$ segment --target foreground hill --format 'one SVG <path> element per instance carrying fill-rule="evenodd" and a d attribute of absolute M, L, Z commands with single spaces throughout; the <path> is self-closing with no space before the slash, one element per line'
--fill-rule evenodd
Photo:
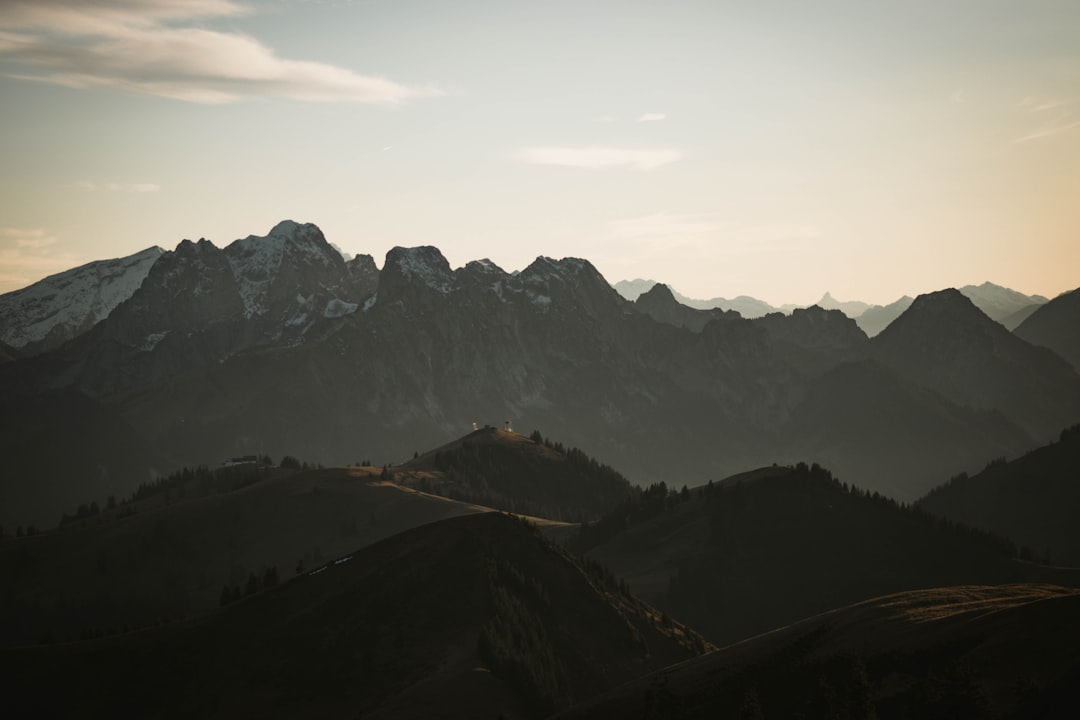
<path fill-rule="evenodd" d="M 929 512 L 1010 538 L 1022 549 L 1024 556 L 1080 568 L 1080 425 L 1062 432 L 1058 441 L 1014 460 L 993 462 L 981 472 L 972 476 L 960 475 L 932 491 L 917 504 Z"/>
<path fill-rule="evenodd" d="M 218 607 L 226 590 L 241 594 L 252 580 L 262 583 L 268 572 L 285 579 L 344 553 L 405 530 L 437 520 L 487 510 L 480 507 L 420 493 L 380 480 L 377 468 L 342 468 L 298 472 L 253 470 L 250 477 L 239 468 L 233 473 L 238 489 L 206 493 L 205 486 L 221 473 L 192 472 L 190 481 L 165 487 L 140 499 L 76 519 L 54 531 L 0 542 L 0 585 L 5 589 L 0 602 L 0 645 L 35 643 L 45 638 L 66 641 L 154 625 L 162 620 L 196 616 Z"/>
<path fill-rule="evenodd" d="M 696 628 L 713 642 L 724 645 L 832 608 L 891 592 L 968 583 L 1003 583 L 1035 580 L 1080 586 L 1080 571 L 1044 568 L 1015 560 L 1016 550 L 1007 540 L 954 525 L 885 498 L 842 485 L 825 470 L 800 464 L 797 468 L 769 467 L 688 492 L 646 491 L 637 503 L 625 506 L 597 524 L 583 528 L 579 546 L 626 581 L 636 594 Z"/>
<path fill-rule="evenodd" d="M 619 590 L 609 577 L 574 560 L 517 519 L 491 512 L 425 525 L 344 557 L 199 621 L 87 643 L 0 651 L 0 666 L 9 687 L 7 702 L 41 717 L 136 715 L 144 717 L 337 717 L 360 714 L 366 717 L 540 717 L 708 648 L 697 636 L 676 623 L 662 623 L 656 612 Z"/>
<path fill-rule="evenodd" d="M 1075 692 L 1080 680 L 1080 593 L 1053 585 L 965 586 L 917 591 L 885 596 L 836 610 L 714 652 L 638 680 L 557 717 L 562 719 L 608 717 L 630 720 L 651 718 L 778 717 L 846 718 L 1067 718 L 1075 716 Z"/>

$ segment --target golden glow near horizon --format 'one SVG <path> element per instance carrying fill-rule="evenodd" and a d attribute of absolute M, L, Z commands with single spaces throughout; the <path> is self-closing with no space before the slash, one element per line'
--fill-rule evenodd
<path fill-rule="evenodd" d="M 812 302 L 829 290 L 837 299 L 889 303 L 899 296 L 988 281 L 1049 297 L 1080 285 L 1080 3 L 1043 0 L 867 3 L 853 0 L 659 3 L 646 0 L 530 3 L 466 0 L 457 3 L 176 0 L 6 0 L 0 14 L 0 293 L 79 264 L 206 236 L 220 246 L 288 219 L 316 223 L 336 246 L 382 258 L 393 245 L 436 245 L 455 267 L 486 256 L 508 270 L 522 268 L 538 255 L 586 257 L 612 282 L 641 277 L 663 281 L 692 297 L 751 295 L 775 304 Z"/>

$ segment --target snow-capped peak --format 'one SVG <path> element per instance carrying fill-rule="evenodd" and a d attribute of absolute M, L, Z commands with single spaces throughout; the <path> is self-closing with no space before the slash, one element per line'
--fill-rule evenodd
<path fill-rule="evenodd" d="M 24 348 L 28 345 L 40 343 L 37 352 L 50 349 L 86 331 L 109 315 L 115 307 L 132 296 L 149 273 L 151 266 L 167 251 L 155 245 L 133 255 L 117 259 L 97 261 L 50 276 L 25 288 L 0 296 L 0 340 L 14 348 Z"/>
<path fill-rule="evenodd" d="M 224 249 L 234 276 L 248 319 L 266 312 L 265 300 L 268 290 L 287 256 L 300 264 L 325 266 L 345 262 L 328 244 L 317 226 L 310 224 L 299 224 L 289 219 L 276 224 L 267 235 L 262 237 L 252 235 L 235 241 Z"/>

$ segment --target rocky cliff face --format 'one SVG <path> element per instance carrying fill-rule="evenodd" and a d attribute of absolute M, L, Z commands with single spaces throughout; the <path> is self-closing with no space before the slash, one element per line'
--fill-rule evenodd
<path fill-rule="evenodd" d="M 72 364 L 78 368 L 78 385 L 91 395 L 100 396 L 151 386 L 176 375 L 222 362 L 232 355 L 262 346 L 285 346 L 303 343 L 309 333 L 317 334 L 323 326 L 355 312 L 374 290 L 373 263 L 362 255 L 347 264 L 314 225 L 283 221 L 264 236 L 249 236 L 220 249 L 208 240 L 182 241 L 174 251 L 165 253 L 151 269 L 142 285 L 82 342 L 71 349 Z"/>

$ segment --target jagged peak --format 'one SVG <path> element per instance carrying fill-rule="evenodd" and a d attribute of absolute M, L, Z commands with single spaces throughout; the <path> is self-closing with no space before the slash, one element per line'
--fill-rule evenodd
<path fill-rule="evenodd" d="M 936 325 L 943 321 L 950 325 L 968 325 L 981 326 L 1008 333 L 1003 327 L 993 321 L 964 294 L 954 287 L 917 296 L 908 308 L 877 337 L 884 339 L 904 333 L 906 328 Z"/>
<path fill-rule="evenodd" d="M 368 254 L 356 254 L 353 258 L 347 261 L 346 265 L 352 269 L 357 269 L 365 272 L 372 271 L 377 272 L 378 268 L 372 255 Z"/>
<path fill-rule="evenodd" d="M 302 225 L 290 219 L 279 221 L 270 231 L 267 236 L 278 237 L 287 237 L 295 235 L 301 227 L 316 227 L 312 224 Z"/>
<path fill-rule="evenodd" d="M 189 239 L 184 239 L 179 243 L 173 253 L 181 257 L 198 255 L 220 250 L 211 241 L 201 237 L 198 241 L 193 241 Z"/>
<path fill-rule="evenodd" d="M 543 281 L 554 278 L 563 279 L 579 275 L 585 271 L 598 276 L 599 274 L 589 261 L 580 258 L 568 257 L 557 260 L 546 256 L 539 256 L 518 275 L 529 280 L 539 280 Z"/>
<path fill-rule="evenodd" d="M 439 249 L 433 246 L 402 247 L 396 246 L 387 253 L 383 271 L 395 272 L 405 278 L 418 280 L 427 286 L 444 293 L 449 292 L 453 275 L 448 262 Z"/>
<path fill-rule="evenodd" d="M 639 296 L 635 303 L 651 304 L 662 303 L 667 305 L 680 304 L 674 295 L 670 287 L 663 283 L 655 283 L 652 288 Z"/>
<path fill-rule="evenodd" d="M 911 309 L 916 310 L 939 307 L 968 308 L 977 311 L 978 309 L 970 299 L 959 290 L 955 288 L 946 288 L 946 289 L 918 295 L 913 302 Z"/>
<path fill-rule="evenodd" d="M 485 274 L 506 275 L 507 273 L 499 266 L 488 258 L 482 258 L 482 259 L 470 261 L 464 267 L 465 270 Z"/>

